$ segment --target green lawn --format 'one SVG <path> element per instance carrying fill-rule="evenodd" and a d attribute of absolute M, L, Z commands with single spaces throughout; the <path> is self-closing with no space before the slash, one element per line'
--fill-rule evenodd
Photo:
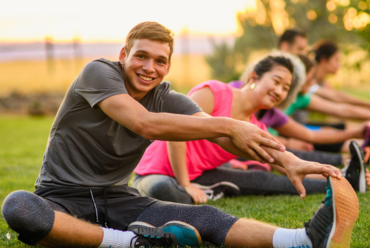
<path fill-rule="evenodd" d="M 33 118 L 29 117 L 16 117 L 0 116 L 0 203 L 2 203 L 6 195 L 12 191 L 20 189 L 33 191 L 33 185 L 39 171 L 42 157 L 46 144 L 49 130 L 52 122 L 52 117 Z M 219 200 L 210 204 L 222 210 L 239 217 L 253 218 L 262 221 L 288 228 L 298 228 L 303 227 L 303 223 L 309 219 L 324 197 L 324 195 L 308 195 L 305 200 L 301 200 L 298 196 L 253 196 L 224 199 Z M 352 247 L 370 247 L 370 201 L 370 193 L 358 195 L 360 203 L 360 215 L 352 237 Z M 16 234 L 8 228 L 2 217 L 0 217 L 0 247 L 28 247 L 17 240 Z M 10 240 L 6 237 L 10 235 Z"/>

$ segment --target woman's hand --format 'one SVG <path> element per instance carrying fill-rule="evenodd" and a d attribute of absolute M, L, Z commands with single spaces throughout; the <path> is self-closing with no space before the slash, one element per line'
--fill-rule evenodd
<path fill-rule="evenodd" d="M 302 160 L 289 153 L 289 157 L 284 164 L 287 174 L 290 180 L 297 190 L 301 198 L 304 199 L 306 194 L 306 192 L 302 182 L 306 175 L 311 174 L 320 174 L 326 177 L 331 176 L 340 179 L 342 175 L 341 171 L 337 168 L 331 165 L 321 164 L 319 163 Z"/>
<path fill-rule="evenodd" d="M 195 204 L 199 204 L 206 203 L 208 199 L 204 191 L 198 188 L 190 183 L 190 184 L 185 187 L 184 187 L 186 191 L 192 198 Z"/>

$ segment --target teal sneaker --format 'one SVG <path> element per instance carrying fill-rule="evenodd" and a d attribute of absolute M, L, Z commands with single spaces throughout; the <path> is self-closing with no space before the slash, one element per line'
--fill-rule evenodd
<path fill-rule="evenodd" d="M 156 227 L 147 223 L 139 221 L 135 221 L 129 225 L 128 230 L 133 232 L 137 235 L 137 239 L 133 238 L 132 242 L 131 247 L 161 247 L 182 246 L 180 247 L 189 246 L 198 246 L 203 242 L 197 229 L 190 225 L 186 223 L 179 221 L 170 221 L 159 227 Z"/>
<path fill-rule="evenodd" d="M 359 212 L 359 205 L 357 195 L 349 182 L 345 178 L 339 179 L 328 177 L 327 195 L 325 199 L 309 222 L 305 223 L 306 232 L 310 239 L 313 245 L 313 248 L 349 248 L 351 239 L 352 231 L 356 222 Z"/>

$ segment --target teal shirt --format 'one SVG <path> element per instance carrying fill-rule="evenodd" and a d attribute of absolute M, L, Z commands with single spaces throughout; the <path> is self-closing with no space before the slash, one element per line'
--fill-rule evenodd
<path fill-rule="evenodd" d="M 283 112 L 289 116 L 293 114 L 296 110 L 303 109 L 304 109 L 310 104 L 311 98 L 311 94 L 298 94 L 295 102 L 291 103 Z"/>

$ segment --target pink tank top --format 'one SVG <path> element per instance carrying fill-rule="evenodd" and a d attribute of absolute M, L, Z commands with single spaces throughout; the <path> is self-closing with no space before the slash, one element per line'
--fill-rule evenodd
<path fill-rule="evenodd" d="M 238 156 L 236 156 L 227 152 L 217 145 L 206 140 L 186 141 L 186 162 L 190 180 L 193 180 L 201 175 L 206 170 L 212 170 Z M 134 171 L 136 173 L 140 175 L 157 174 L 167 175 L 173 177 L 175 177 L 168 157 L 166 141 L 162 141 L 156 140 L 147 148 L 141 160 Z M 231 117 L 231 109 L 233 97 L 233 87 L 219 81 L 211 80 L 198 85 L 191 90 L 188 95 L 189 96 L 195 91 L 208 86 L 212 91 L 214 95 L 214 108 L 211 115 L 221 117 Z M 254 115 L 252 115 L 250 122 L 256 125 L 261 129 L 267 132 L 266 126 L 262 123 L 258 121 Z"/>

